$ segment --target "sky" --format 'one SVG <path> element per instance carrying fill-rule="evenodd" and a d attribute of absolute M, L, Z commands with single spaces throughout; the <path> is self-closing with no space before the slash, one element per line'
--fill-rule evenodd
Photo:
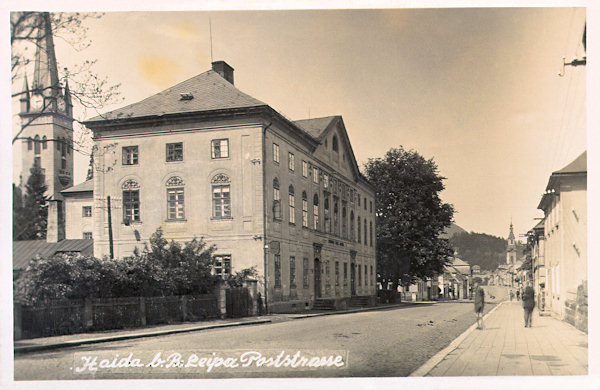
<path fill-rule="evenodd" d="M 56 52 L 60 68 L 96 58 L 95 72 L 121 85 L 122 102 L 103 111 L 134 103 L 211 68 L 211 31 L 212 35 L 212 60 L 224 60 L 235 69 L 235 87 L 266 103 L 292 120 L 341 114 L 360 168 L 370 158 L 380 158 L 391 148 L 402 146 L 435 161 L 446 186 L 440 197 L 456 207 L 455 222 L 465 230 L 506 237 L 512 220 L 516 235 L 527 233 L 543 214 L 537 208 L 551 173 L 567 165 L 586 149 L 586 67 L 566 67 L 563 78 L 559 76 L 563 56 L 569 60 L 586 55 L 581 40 L 586 19 L 585 7 L 521 8 L 484 8 L 294 10 L 290 11 L 129 12 L 106 12 L 102 18 L 85 21 L 91 46 L 79 52 L 57 38 Z M 84 180 L 90 157 L 76 154 L 75 184 Z M 78 111 L 78 119 L 90 118 L 97 113 Z M 14 169 L 19 167 L 18 151 L 14 150 Z"/>

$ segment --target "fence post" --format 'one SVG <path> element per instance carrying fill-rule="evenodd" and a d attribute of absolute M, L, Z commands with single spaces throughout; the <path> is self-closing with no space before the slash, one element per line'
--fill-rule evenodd
<path fill-rule="evenodd" d="M 218 305 L 220 317 L 222 319 L 226 318 L 227 314 L 226 299 L 226 284 L 224 281 L 220 281 L 218 285 Z"/>
<path fill-rule="evenodd" d="M 180 303 L 182 318 L 182 322 L 185 322 L 187 318 L 187 297 L 188 296 L 184 295 L 180 297 Z"/>
<path fill-rule="evenodd" d="M 146 304 L 145 297 L 141 296 L 139 300 L 140 310 L 140 320 L 141 326 L 146 326 L 147 322 L 146 313 Z"/>
<path fill-rule="evenodd" d="M 93 328 L 94 323 L 93 322 L 93 304 L 92 299 L 88 297 L 89 298 L 85 298 L 84 303 L 84 322 L 86 329 L 90 329 Z"/>
<path fill-rule="evenodd" d="M 14 315 L 14 334 L 13 336 L 14 340 L 20 340 L 22 337 L 22 307 L 20 303 L 15 303 L 14 306 L 13 317 Z"/>
<path fill-rule="evenodd" d="M 258 315 L 257 292 L 257 280 L 249 279 L 244 281 L 244 287 L 248 288 L 249 298 L 250 304 L 249 311 L 249 315 L 254 316 Z"/>

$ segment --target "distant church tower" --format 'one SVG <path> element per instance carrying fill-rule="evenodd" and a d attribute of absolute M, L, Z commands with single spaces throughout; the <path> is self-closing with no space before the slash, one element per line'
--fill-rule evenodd
<path fill-rule="evenodd" d="M 63 89 L 59 81 L 49 12 L 40 13 L 40 27 L 38 31 L 37 46 L 35 57 L 33 80 L 30 87 L 26 76 L 24 81 L 23 92 L 20 99 L 20 109 L 21 125 L 24 129 L 19 136 L 22 146 L 21 184 L 25 184 L 29 177 L 31 167 L 35 165 L 43 168 L 47 189 L 47 195 L 51 200 L 48 210 L 48 241 L 57 241 L 64 238 L 63 210 L 61 190 L 73 186 L 73 151 L 72 147 L 73 133 L 73 119 L 71 95 L 67 84 Z"/>
<path fill-rule="evenodd" d="M 512 221 L 511 221 L 507 247 L 506 258 L 506 263 L 509 265 L 514 265 L 516 261 L 516 251 L 517 253 L 516 247 L 515 238 L 513 230 L 513 226 Z"/>

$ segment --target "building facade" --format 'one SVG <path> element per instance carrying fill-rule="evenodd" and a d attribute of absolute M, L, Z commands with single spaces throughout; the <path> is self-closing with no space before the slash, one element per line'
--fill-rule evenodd
<path fill-rule="evenodd" d="M 549 179 L 546 190 L 538 206 L 544 213 L 544 222 L 543 231 L 544 235 L 545 287 L 545 301 L 546 309 L 551 311 L 553 315 L 566 320 L 579 328 L 587 330 L 587 152 L 583 152 L 579 157 L 559 171 L 553 172 Z"/>
<path fill-rule="evenodd" d="M 92 218 L 95 256 L 113 255 L 116 259 L 132 254 L 136 247 L 140 249 L 159 226 L 169 240 L 188 241 L 198 236 L 217 247 L 218 273 L 226 274 L 255 266 L 260 275 L 259 286 L 269 311 L 301 311 L 312 307 L 317 299 L 331 299 L 343 304 L 353 296 L 374 296 L 376 291 L 374 190 L 360 173 L 341 116 L 290 121 L 265 104 L 239 91 L 233 84 L 233 69 L 223 61 L 216 61 L 210 70 L 142 101 L 89 120 L 84 124 L 93 131 L 95 144 Z"/>

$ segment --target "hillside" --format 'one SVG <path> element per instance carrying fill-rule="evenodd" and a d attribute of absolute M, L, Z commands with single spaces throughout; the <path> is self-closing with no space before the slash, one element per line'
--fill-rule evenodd
<path fill-rule="evenodd" d="M 450 237 L 450 242 L 458 254 L 458 257 L 472 265 L 479 265 L 482 270 L 495 270 L 499 264 L 504 264 L 506 260 L 506 251 L 507 243 L 505 239 L 481 233 L 470 233 L 464 232 L 455 234 Z"/>
<path fill-rule="evenodd" d="M 468 233 L 464 229 L 454 223 L 452 223 L 450 227 L 446 230 L 444 234 L 441 235 L 441 238 L 444 238 L 449 239 L 456 234 L 464 233 Z"/>

